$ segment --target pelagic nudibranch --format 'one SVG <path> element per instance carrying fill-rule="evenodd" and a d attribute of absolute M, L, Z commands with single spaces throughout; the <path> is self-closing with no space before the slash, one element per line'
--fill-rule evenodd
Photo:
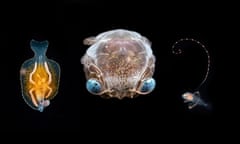
<path fill-rule="evenodd" d="M 20 78 L 22 93 L 22 95 L 26 103 L 32 108 L 41 112 L 45 109 L 44 108 L 50 105 L 50 100 L 54 98 L 56 95 L 58 91 L 59 84 L 60 78 L 60 67 L 58 63 L 53 60 L 47 58 L 46 53 L 49 44 L 48 40 L 42 41 L 31 40 L 30 45 L 31 48 L 34 53 L 34 57 L 25 61 L 22 65 L 20 71 Z"/>
<path fill-rule="evenodd" d="M 143 95 L 148 94 L 154 90 L 156 83 L 152 77 L 154 73 L 155 67 L 155 57 L 152 52 L 151 45 L 150 41 L 145 37 L 136 32 L 122 29 L 113 30 L 101 33 L 95 37 L 89 37 L 84 39 L 83 43 L 90 46 L 87 50 L 85 55 L 81 58 L 81 62 L 84 66 L 84 70 L 87 81 L 86 83 L 86 87 L 89 92 L 95 95 L 98 95 L 104 98 L 115 98 L 122 99 L 126 97 L 133 98 L 139 95 Z"/>

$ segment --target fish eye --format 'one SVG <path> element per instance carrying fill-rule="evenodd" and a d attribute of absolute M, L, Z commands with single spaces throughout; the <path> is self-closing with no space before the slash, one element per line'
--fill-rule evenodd
<path fill-rule="evenodd" d="M 86 87 L 89 92 L 93 94 L 98 94 L 101 90 L 101 85 L 97 80 L 93 79 L 89 79 L 86 84 Z"/>
<path fill-rule="evenodd" d="M 145 81 L 144 79 L 143 84 L 141 88 L 141 92 L 144 93 L 149 93 L 150 92 L 155 88 L 156 84 L 155 80 L 152 78 L 146 80 Z"/>

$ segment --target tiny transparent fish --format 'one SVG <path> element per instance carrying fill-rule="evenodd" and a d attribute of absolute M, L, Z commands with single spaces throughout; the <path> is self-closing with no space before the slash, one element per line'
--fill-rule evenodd
<path fill-rule="evenodd" d="M 187 92 L 182 95 L 183 100 L 184 98 L 184 103 L 188 103 L 188 108 L 191 109 L 198 105 L 201 106 L 208 108 L 206 107 L 210 106 L 202 100 L 200 96 L 200 94 L 197 90 L 197 92 L 191 93 L 192 92 Z"/>

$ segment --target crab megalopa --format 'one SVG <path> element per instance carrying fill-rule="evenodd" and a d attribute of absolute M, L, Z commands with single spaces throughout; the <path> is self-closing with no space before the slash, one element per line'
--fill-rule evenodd
<path fill-rule="evenodd" d="M 151 45 L 150 41 L 145 37 L 136 32 L 123 29 L 117 29 L 101 33 L 95 37 L 89 37 L 84 39 L 83 43 L 90 46 L 87 50 L 85 54 L 81 59 L 81 63 L 83 64 L 84 68 L 85 75 L 87 80 L 86 84 L 86 88 L 91 94 L 98 95 L 104 98 L 115 98 L 122 99 L 126 97 L 130 98 L 134 98 L 139 95 L 143 95 L 148 94 L 154 90 L 156 83 L 152 77 L 154 73 L 155 67 L 155 57 L 152 52 Z"/>

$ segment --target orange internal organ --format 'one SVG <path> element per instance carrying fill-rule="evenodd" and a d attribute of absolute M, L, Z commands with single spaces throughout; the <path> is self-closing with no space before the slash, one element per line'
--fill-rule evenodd
<path fill-rule="evenodd" d="M 47 62 L 46 62 L 38 64 L 39 63 L 35 63 L 33 71 L 30 73 L 29 78 L 29 83 L 27 84 L 27 88 L 31 97 L 33 103 L 37 108 L 39 104 L 38 103 L 45 100 L 50 98 L 54 90 L 56 90 L 56 86 L 53 82 L 52 75 L 50 72 Z"/>

